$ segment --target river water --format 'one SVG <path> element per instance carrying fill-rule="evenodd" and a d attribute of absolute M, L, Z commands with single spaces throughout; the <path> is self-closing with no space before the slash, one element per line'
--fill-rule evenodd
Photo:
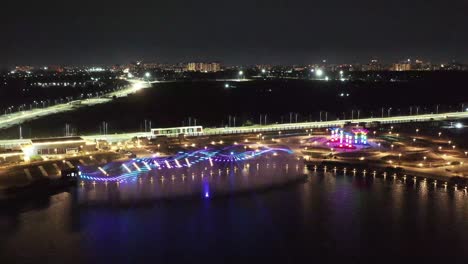
<path fill-rule="evenodd" d="M 367 176 L 319 171 L 309 171 L 292 155 L 270 153 L 247 161 L 234 161 L 218 160 L 212 167 L 207 159 L 188 167 L 141 172 L 137 176 L 120 181 L 99 182 L 85 181 L 70 191 L 24 203 L 12 202 L 3 208 L 0 215 L 0 260 L 4 263 L 125 263 L 213 263 L 266 261 L 278 263 L 313 261 L 323 262 L 348 261 L 354 263 L 404 261 L 414 260 L 419 263 L 425 259 L 463 263 L 468 255 L 468 196 L 464 191 L 433 184 L 429 182 Z"/>

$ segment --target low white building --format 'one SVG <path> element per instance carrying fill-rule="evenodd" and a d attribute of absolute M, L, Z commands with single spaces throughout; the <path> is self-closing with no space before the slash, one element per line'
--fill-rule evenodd
<path fill-rule="evenodd" d="M 29 160 L 30 156 L 40 156 L 76 154 L 83 151 L 93 151 L 96 147 L 96 143 L 91 141 L 87 141 L 80 137 L 62 137 L 58 138 L 31 139 L 29 144 L 22 144 L 22 149 L 24 153 L 25 160 Z"/>

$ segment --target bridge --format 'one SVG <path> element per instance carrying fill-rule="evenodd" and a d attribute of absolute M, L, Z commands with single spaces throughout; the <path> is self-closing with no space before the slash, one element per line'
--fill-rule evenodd
<path fill-rule="evenodd" d="M 245 127 L 204 128 L 203 133 L 186 133 L 185 136 L 200 136 L 223 135 L 255 133 L 278 132 L 289 131 L 294 130 L 335 127 L 344 125 L 348 123 L 375 123 L 386 124 L 409 123 L 417 122 L 440 121 L 458 120 L 468 118 L 468 111 L 464 112 L 455 112 L 436 114 L 429 114 L 405 116 L 384 117 L 378 118 L 351 119 L 328 121 L 307 122 L 299 123 L 274 124 L 268 125 L 256 125 Z M 152 136 L 150 132 L 140 132 L 136 133 L 119 134 L 107 135 L 100 135 L 82 136 L 89 140 L 105 140 L 109 142 L 116 142 L 126 140 L 137 137 L 150 137 Z"/>
<path fill-rule="evenodd" d="M 374 123 L 386 124 L 409 123 L 419 122 L 456 120 L 468 118 L 468 111 L 464 112 L 454 112 L 435 114 L 429 114 L 405 116 L 383 117 L 356 119 L 325 121 L 294 123 L 263 125 L 256 125 L 245 127 L 206 128 L 200 133 L 186 133 L 187 136 L 199 136 L 222 135 L 256 133 L 279 132 L 290 131 L 294 130 L 335 127 L 344 125 L 348 123 Z M 150 132 L 136 132 L 134 133 L 128 133 L 101 135 L 91 135 L 81 136 L 85 139 L 90 140 L 105 140 L 109 142 L 118 142 L 128 140 L 133 138 L 150 137 L 152 136 Z M 16 139 L 12 140 L 0 140 L 0 146 L 11 147 L 30 142 L 28 139 Z"/>
<path fill-rule="evenodd" d="M 385 124 L 408 123 L 419 122 L 438 121 L 464 119 L 468 117 L 468 111 L 466 112 L 456 112 L 436 114 L 413 115 L 409 116 L 401 116 L 377 118 L 351 119 L 328 121 L 307 122 L 299 123 L 274 124 L 268 125 L 262 125 L 243 127 L 209 128 L 204 130 L 203 135 L 216 135 L 231 134 L 254 133 L 261 133 L 266 132 L 296 130 L 305 129 L 324 128 L 340 126 L 350 123 L 376 123 Z"/>

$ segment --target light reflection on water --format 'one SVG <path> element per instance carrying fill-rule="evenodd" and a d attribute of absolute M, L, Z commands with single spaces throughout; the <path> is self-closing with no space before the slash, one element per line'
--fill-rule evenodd
<path fill-rule="evenodd" d="M 273 155 L 263 155 L 250 160 L 221 162 L 212 162 L 205 160 L 190 166 L 173 167 L 160 169 L 154 168 L 148 171 L 140 173 L 136 176 L 121 181 L 113 182 L 91 181 L 80 181 L 78 189 L 78 202 L 89 204 L 105 202 L 135 202 L 189 196 L 197 196 L 203 198 L 209 198 L 242 192 L 273 187 L 304 178 L 305 167 L 302 161 L 297 159 L 294 155 L 282 153 Z"/>
<path fill-rule="evenodd" d="M 234 260 L 247 261 L 256 255 L 271 261 L 297 262 L 305 257 L 312 258 L 318 256 L 332 260 L 341 257 L 351 257 L 361 263 L 378 255 L 399 258 L 408 256 L 462 258 L 468 256 L 468 196 L 465 192 L 428 181 L 377 176 L 338 172 L 307 171 L 307 180 L 259 193 L 256 188 L 275 183 L 282 183 L 281 179 L 295 179 L 305 171 L 295 158 L 279 157 L 263 157 L 250 162 L 248 171 L 242 168 L 245 163 L 221 163 L 212 168 L 203 163 L 196 166 L 144 174 L 132 181 L 119 184 L 87 182 L 75 192 L 56 195 L 40 206 L 31 210 L 11 212 L 1 216 L 3 227 L 0 231 L 0 256 L 7 256 L 16 262 L 25 262 L 37 259 L 47 259 L 49 263 L 109 262 L 124 263 L 144 255 L 166 263 L 197 259 L 210 263 L 221 257 L 228 257 Z M 106 207 L 112 201 L 124 204 L 131 200 L 131 205 L 122 208 Z M 170 199 L 159 203 L 159 198 L 172 197 L 189 195 L 191 199 Z M 235 190 L 252 190 L 245 195 L 236 195 Z M 132 206 L 149 199 L 148 206 Z M 86 206 L 93 203 L 105 204 L 101 207 Z M 210 199 L 203 198 L 207 189 Z M 157 178 L 163 176 L 167 179 L 163 182 Z"/>

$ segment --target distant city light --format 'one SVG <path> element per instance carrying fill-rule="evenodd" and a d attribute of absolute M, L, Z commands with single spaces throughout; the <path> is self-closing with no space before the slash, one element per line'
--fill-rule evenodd
<path fill-rule="evenodd" d="M 223 86 L 225 86 L 225 88 L 229 88 L 229 84 L 227 83 Z"/>
<path fill-rule="evenodd" d="M 266 70 L 264 69 L 260 70 L 263 72 L 261 73 L 266 73 Z"/>
<path fill-rule="evenodd" d="M 461 123 L 456 123 L 455 126 L 455 128 L 459 128 L 457 129 L 463 128 L 463 124 Z"/>
<path fill-rule="evenodd" d="M 315 73 L 315 69 L 311 69 L 312 74 L 314 71 Z"/>
<path fill-rule="evenodd" d="M 244 74 L 242 70 L 240 71 L 239 72 L 238 74 L 240 75 L 240 76 Z"/>
<path fill-rule="evenodd" d="M 344 73 L 341 69 L 339 73 L 341 74 L 339 75 L 343 75 L 343 73 Z"/>
<path fill-rule="evenodd" d="M 327 75 L 325 78 L 325 81 L 328 81 L 329 79 L 329 77 Z"/>
<path fill-rule="evenodd" d="M 145 75 L 145 77 L 149 78 L 151 75 L 149 72 L 146 72 Z"/>
<path fill-rule="evenodd" d="M 90 72 L 101 72 L 105 71 L 103 68 L 99 67 L 92 67 L 87 70 Z"/>
<path fill-rule="evenodd" d="M 323 74 L 324 73 L 322 69 L 317 69 L 315 72 L 317 77 L 321 77 Z"/>

